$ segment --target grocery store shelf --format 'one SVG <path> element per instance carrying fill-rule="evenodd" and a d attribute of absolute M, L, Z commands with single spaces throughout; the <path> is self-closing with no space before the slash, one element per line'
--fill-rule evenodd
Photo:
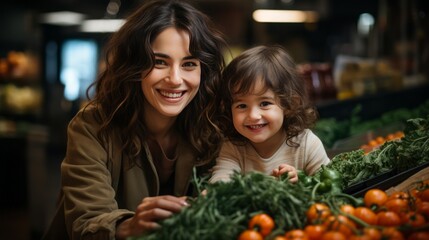
<path fill-rule="evenodd" d="M 401 108 L 412 108 L 416 107 L 429 99 L 429 84 L 419 86 L 405 89 L 400 91 L 382 92 L 372 95 L 367 95 L 355 98 L 340 101 L 336 100 L 325 101 L 316 103 L 316 107 L 319 113 L 319 118 L 330 118 L 332 117 L 338 120 L 342 120 L 350 118 L 354 109 L 359 105 L 362 107 L 362 111 L 359 116 L 364 120 L 373 119 L 379 117 L 382 113 Z"/>

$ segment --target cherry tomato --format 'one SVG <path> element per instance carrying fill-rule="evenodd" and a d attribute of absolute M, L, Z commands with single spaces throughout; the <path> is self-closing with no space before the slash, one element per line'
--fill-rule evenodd
<path fill-rule="evenodd" d="M 321 239 L 322 235 L 326 232 L 326 228 L 322 225 L 320 224 L 316 224 L 318 225 L 307 225 L 304 229 L 309 239 L 310 240 L 317 240 Z"/>
<path fill-rule="evenodd" d="M 395 135 L 391 133 L 392 134 L 389 134 L 386 136 L 386 140 L 389 141 L 394 140 L 395 139 Z"/>
<path fill-rule="evenodd" d="M 248 227 L 250 229 L 255 229 L 264 237 L 271 233 L 272 229 L 274 228 L 275 224 L 274 220 L 267 214 L 263 213 L 253 216 L 249 222 Z"/>
<path fill-rule="evenodd" d="M 254 230 L 244 230 L 239 236 L 238 240 L 263 240 L 263 236 L 258 232 Z"/>
<path fill-rule="evenodd" d="M 410 196 L 411 195 L 406 192 L 402 191 L 396 191 L 389 195 L 388 199 L 390 200 L 393 199 L 400 199 L 409 200 Z"/>
<path fill-rule="evenodd" d="M 371 208 L 378 208 L 384 205 L 388 198 L 388 196 L 385 191 L 378 189 L 371 189 L 367 191 L 364 196 L 364 203 L 366 207 Z"/>
<path fill-rule="evenodd" d="M 377 214 L 377 225 L 388 227 L 393 227 L 401 225 L 401 221 L 400 217 L 396 212 L 390 211 L 382 211 L 378 213 Z"/>
<path fill-rule="evenodd" d="M 331 214 L 331 212 L 329 208 L 326 204 L 322 203 L 315 203 L 310 206 L 306 213 L 307 219 L 307 220 L 310 224 L 315 223 L 318 221 L 323 220 L 330 216 Z"/>
<path fill-rule="evenodd" d="M 369 236 L 363 235 L 351 235 L 353 236 L 349 236 L 348 239 L 349 240 L 372 240 Z"/>
<path fill-rule="evenodd" d="M 365 227 L 363 230 L 364 235 L 369 236 L 371 240 L 380 240 L 381 238 L 381 234 L 380 230 L 376 229 L 378 228 L 372 227 Z"/>
<path fill-rule="evenodd" d="M 379 143 L 375 140 L 370 140 L 368 143 L 369 146 L 374 148 L 379 146 Z"/>
<path fill-rule="evenodd" d="M 386 139 L 384 137 L 380 136 L 379 136 L 374 140 L 380 145 L 381 145 L 385 143 L 386 141 Z"/>
<path fill-rule="evenodd" d="M 309 239 L 304 230 L 298 229 L 294 229 L 285 233 L 285 238 L 288 240 L 309 240 Z"/>
<path fill-rule="evenodd" d="M 418 231 L 420 232 L 415 232 L 410 234 L 407 239 L 408 240 L 428 240 L 429 238 L 429 231 Z"/>
<path fill-rule="evenodd" d="M 325 233 L 322 236 L 321 240 L 346 240 L 346 236 L 342 233 L 338 231 L 329 231 Z"/>
<path fill-rule="evenodd" d="M 342 233 L 347 237 L 350 236 L 356 227 L 356 224 L 344 215 L 338 215 L 336 216 L 332 215 L 327 218 L 323 225 L 324 225 L 327 230 L 338 231 Z"/>
<path fill-rule="evenodd" d="M 422 214 L 427 218 L 429 219 L 429 202 L 425 201 L 427 202 L 420 202 L 416 203 L 416 206 L 417 212 Z"/>
<path fill-rule="evenodd" d="M 421 214 L 414 212 L 408 212 L 401 216 L 402 224 L 405 224 L 414 227 L 419 227 L 425 225 L 426 221 L 424 216 Z"/>
<path fill-rule="evenodd" d="M 381 230 L 382 239 L 391 240 L 403 240 L 404 238 L 403 234 L 397 229 L 393 227 L 386 227 Z"/>
<path fill-rule="evenodd" d="M 367 207 L 363 207 L 363 206 L 361 207 L 357 207 L 354 212 L 354 216 L 371 225 L 373 225 L 377 224 L 377 214 L 369 208 Z"/>
<path fill-rule="evenodd" d="M 405 212 L 408 212 L 409 208 L 408 200 L 397 198 L 393 198 L 395 199 L 390 199 L 383 205 L 390 211 L 391 211 L 401 214 Z"/>
<path fill-rule="evenodd" d="M 420 192 L 419 196 L 422 201 L 424 201 L 429 202 L 429 188 L 427 188 L 421 191 Z"/>
<path fill-rule="evenodd" d="M 398 131 L 394 133 L 395 137 L 395 139 L 400 139 L 405 136 L 403 131 Z"/>
<path fill-rule="evenodd" d="M 342 211 L 344 213 L 351 214 L 349 215 L 354 215 L 355 207 L 353 205 L 349 204 L 345 204 L 340 207 L 340 211 Z"/>

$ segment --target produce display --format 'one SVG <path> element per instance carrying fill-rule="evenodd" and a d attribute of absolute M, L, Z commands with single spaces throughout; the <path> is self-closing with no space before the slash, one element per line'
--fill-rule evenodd
<path fill-rule="evenodd" d="M 385 143 L 385 142 L 390 141 L 397 140 L 401 139 L 404 135 L 405 134 L 401 131 L 396 131 L 395 133 L 391 133 L 386 136 L 378 136 L 371 140 L 367 143 L 363 145 L 360 146 L 360 149 L 363 149 L 365 153 L 371 152 L 373 150 L 379 147 Z"/>
<path fill-rule="evenodd" d="M 273 240 L 296 239 L 322 240 L 334 239 L 428 239 L 429 229 L 429 181 L 417 181 L 412 191 L 397 191 L 388 195 L 385 191 L 378 189 L 371 189 L 361 199 L 332 189 L 328 191 L 319 191 L 320 183 L 329 179 L 338 180 L 339 175 L 334 171 L 323 169 L 320 178 L 315 178 L 314 184 L 310 184 L 302 179 L 295 184 L 289 182 L 287 178 L 276 178 L 256 172 L 244 175 L 235 172 L 231 181 L 226 183 L 220 182 L 210 185 L 206 185 L 207 194 L 190 200 L 191 205 L 172 217 L 161 222 L 162 228 L 156 231 L 131 240 L 153 239 L 236 239 L 240 240 L 265 239 Z"/>
<path fill-rule="evenodd" d="M 345 188 L 381 174 L 385 172 L 394 170 L 398 173 L 427 162 L 429 162 L 429 114 L 427 118 L 417 118 L 408 120 L 405 125 L 404 136 L 398 141 L 387 141 L 378 148 L 366 153 L 361 149 L 349 152 L 341 153 L 332 158 L 327 167 L 339 171 L 342 175 L 344 189 Z"/>
<path fill-rule="evenodd" d="M 343 139 L 372 130 L 382 128 L 393 123 L 401 123 L 406 121 L 409 119 L 424 117 L 429 116 L 429 100 L 414 108 L 415 109 L 401 108 L 383 113 L 380 117 L 372 120 L 362 121 L 359 115 L 363 108 L 359 105 L 353 110 L 352 115 L 349 119 L 339 121 L 334 118 L 327 118 L 319 119 L 314 128 L 312 129 L 317 136 L 321 139 L 326 149 L 330 149 L 339 140 Z M 356 145 L 356 149 L 360 148 Z"/>
<path fill-rule="evenodd" d="M 374 188 L 367 191 L 363 197 L 355 197 L 343 191 L 349 186 L 392 169 L 399 172 L 429 161 L 429 114 L 428 117 L 409 119 L 406 123 L 402 139 L 392 141 L 386 141 L 378 148 L 366 153 L 362 149 L 336 155 L 329 164 L 324 166 L 312 177 L 299 170 L 299 182 L 292 184 L 283 176 L 277 178 L 256 172 L 245 174 L 233 173 L 231 181 L 208 184 L 206 179 L 199 179 L 194 176 L 194 184 L 199 193 L 206 192 L 195 198 L 188 198 L 190 206 L 160 223 L 162 227 L 158 230 L 129 240 L 158 239 L 266 239 L 270 240 L 297 239 L 429 239 L 429 181 L 418 181 L 412 191 L 395 192 L 390 194 L 381 189 Z"/>

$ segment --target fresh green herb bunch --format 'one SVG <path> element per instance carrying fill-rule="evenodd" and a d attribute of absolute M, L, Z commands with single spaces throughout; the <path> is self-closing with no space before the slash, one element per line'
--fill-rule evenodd
<path fill-rule="evenodd" d="M 207 194 L 189 200 L 190 206 L 184 209 L 179 213 L 161 222 L 161 228 L 149 234 L 134 239 L 134 240 L 153 239 L 187 239 L 236 239 L 240 232 L 247 228 L 248 221 L 253 215 L 263 212 L 271 216 L 275 221 L 276 225 L 273 234 L 295 228 L 302 228 L 305 224 L 306 218 L 305 213 L 310 205 L 311 191 L 303 186 L 300 182 L 293 184 L 289 182 L 287 178 L 277 178 L 256 172 L 241 174 L 236 172 L 232 176 L 231 182 L 219 182 L 206 185 Z M 199 181 L 197 187 L 203 185 Z"/>

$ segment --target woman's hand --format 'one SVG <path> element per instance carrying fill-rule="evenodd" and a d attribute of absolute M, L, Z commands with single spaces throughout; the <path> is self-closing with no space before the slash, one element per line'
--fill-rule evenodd
<path fill-rule="evenodd" d="M 272 175 L 276 177 L 278 177 L 283 174 L 287 173 L 289 178 L 289 181 L 293 183 L 296 183 L 298 180 L 298 174 L 296 168 L 290 165 L 286 164 L 281 164 L 280 166 L 272 171 Z"/>
<path fill-rule="evenodd" d="M 164 196 L 148 197 L 143 199 L 143 201 L 138 205 L 134 216 L 124 221 L 117 226 L 116 237 L 118 239 L 125 239 L 131 236 L 137 236 L 141 235 L 146 232 L 159 228 L 161 226 L 157 223 L 161 220 L 165 219 L 178 212 L 184 207 L 188 205 L 186 201 L 186 197 L 176 197 L 174 196 L 166 195 Z"/>

